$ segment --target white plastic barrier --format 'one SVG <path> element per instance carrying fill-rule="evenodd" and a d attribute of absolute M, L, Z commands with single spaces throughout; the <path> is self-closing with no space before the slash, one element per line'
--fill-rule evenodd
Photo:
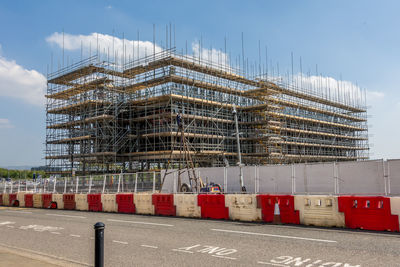
<path fill-rule="evenodd" d="M 57 209 L 64 209 L 63 194 L 52 194 L 52 201 L 57 203 Z"/>
<path fill-rule="evenodd" d="M 9 206 L 9 195 L 8 193 L 4 193 L 2 194 L 3 200 L 3 206 Z"/>
<path fill-rule="evenodd" d="M 19 202 L 19 207 L 25 207 L 25 202 L 24 195 L 25 197 L 25 192 L 18 192 L 17 195 L 17 199 Z"/>
<path fill-rule="evenodd" d="M 101 197 L 101 199 L 103 211 L 108 212 L 118 212 L 118 206 L 116 202 L 116 195 L 114 194 L 102 194 Z"/>
<path fill-rule="evenodd" d="M 225 196 L 225 204 L 229 209 L 229 215 L 230 219 L 234 220 L 247 221 L 261 221 L 262 217 L 261 213 L 261 209 L 257 209 L 257 203 L 256 194 L 230 194 Z"/>
<path fill-rule="evenodd" d="M 195 194 L 174 194 L 174 204 L 176 208 L 176 215 L 179 216 L 183 217 L 200 218 L 201 216 L 201 207 L 198 206 L 197 199 L 197 195 Z"/>
<path fill-rule="evenodd" d="M 134 195 L 134 202 L 136 210 L 136 214 L 145 214 L 154 215 L 154 207 L 152 203 L 152 194 L 144 193 L 137 193 L 135 194 Z"/>
<path fill-rule="evenodd" d="M 400 223 L 400 197 L 390 197 L 391 213 L 393 215 L 398 215 L 399 219 L 399 225 Z"/>
<path fill-rule="evenodd" d="M 37 194 L 33 194 L 33 207 L 36 208 L 42 208 L 43 206 L 42 198 L 42 194 L 38 193 Z"/>
<path fill-rule="evenodd" d="M 298 210 L 300 215 L 300 224 L 307 225 L 311 225 L 329 227 L 345 227 L 345 218 L 343 213 L 339 212 L 338 207 L 338 196 L 316 195 L 294 195 L 295 203 L 295 210 Z"/>
<path fill-rule="evenodd" d="M 76 210 L 87 211 L 88 211 L 88 207 L 87 194 L 75 194 Z"/>

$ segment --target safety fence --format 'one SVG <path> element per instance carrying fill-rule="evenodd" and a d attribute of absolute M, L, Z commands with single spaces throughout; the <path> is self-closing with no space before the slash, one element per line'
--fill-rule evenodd
<path fill-rule="evenodd" d="M 131 192 L 146 192 L 144 191 L 154 192 L 160 189 L 161 181 L 160 172 L 138 172 L 136 173 L 124 173 L 116 174 L 94 175 L 87 176 L 65 177 L 58 178 L 53 176 L 51 179 L 41 179 L 41 181 L 35 182 L 31 180 L 16 180 L 8 182 L 4 181 L 0 184 L 0 193 L 30 192 L 35 193 L 95 193 L 108 193 Z"/>
<path fill-rule="evenodd" d="M 171 216 L 211 219 L 234 220 L 249 222 L 259 222 L 285 224 L 294 224 L 311 225 L 323 227 L 334 227 L 399 232 L 400 197 L 370 196 L 360 196 L 348 195 L 344 196 L 322 195 L 292 195 L 270 194 L 172 194 L 150 193 L 129 193 L 103 194 L 99 193 L 81 194 L 68 193 L 64 194 L 52 193 L 41 193 L 19 192 L 0 194 L 0 206 L 59 209 L 133 214 Z"/>
<path fill-rule="evenodd" d="M 247 193 L 304 194 L 321 194 L 344 195 L 348 194 L 371 195 L 400 196 L 400 159 L 395 160 L 377 160 L 342 162 L 318 163 L 311 163 L 284 165 L 242 166 L 244 184 Z M 234 167 L 221 167 L 199 168 L 195 169 L 197 176 L 202 178 L 203 182 L 220 184 L 224 193 L 237 193 L 241 192 L 240 179 L 240 168 L 236 166 Z M 177 170 L 168 171 L 163 188 L 163 192 L 168 193 L 177 193 L 178 175 Z M 189 184 L 187 172 L 186 171 L 181 174 L 181 182 Z M 165 176 L 165 170 L 161 170 L 161 177 Z"/>
<path fill-rule="evenodd" d="M 368 195 L 400 196 L 400 159 L 378 160 L 343 162 L 317 163 L 282 165 L 242 166 L 244 185 L 248 194 L 266 193 L 299 195 L 304 194 L 316 194 L 345 195 L 349 194 Z M 108 193 L 131 192 L 157 192 L 160 188 L 162 180 L 165 176 L 162 193 L 178 193 L 178 170 L 174 169 L 165 174 L 165 170 L 158 172 L 145 172 L 112 174 L 44 179 L 37 183 L 27 180 L 18 180 L 11 182 L 0 182 L 0 193 L 11 193 L 25 191 L 44 193 Z M 240 167 L 229 167 L 196 168 L 195 173 L 206 183 L 215 183 L 221 185 L 223 193 L 240 193 L 241 189 L 239 176 Z M 181 182 L 190 185 L 186 170 L 181 170 Z"/>

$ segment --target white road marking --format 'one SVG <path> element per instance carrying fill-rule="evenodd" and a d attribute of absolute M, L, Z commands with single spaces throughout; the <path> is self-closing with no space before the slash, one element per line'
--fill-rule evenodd
<path fill-rule="evenodd" d="M 6 227 L 10 228 L 14 228 L 14 226 L 10 225 L 6 225 Z"/>
<path fill-rule="evenodd" d="M 127 245 L 129 243 L 127 242 L 119 241 L 115 240 L 111 241 L 115 243 L 123 244 Z"/>
<path fill-rule="evenodd" d="M 211 256 L 225 259 L 236 260 L 237 258 L 223 256 L 215 255 L 211 255 Z"/>
<path fill-rule="evenodd" d="M 152 248 L 157 249 L 158 247 L 157 246 L 145 245 L 140 245 L 143 247 Z"/>
<path fill-rule="evenodd" d="M 79 235 L 70 234 L 70 236 L 75 237 L 82 237 Z"/>
<path fill-rule="evenodd" d="M 256 263 L 266 265 L 278 266 L 282 266 L 285 267 L 288 265 L 284 265 L 272 263 L 259 261 Z"/>
<path fill-rule="evenodd" d="M 4 222 L 0 222 L 0 226 L 3 225 L 15 224 L 15 222 L 5 221 Z"/>
<path fill-rule="evenodd" d="M 52 232 L 56 232 L 54 231 L 65 229 L 61 227 L 44 226 L 42 225 L 29 225 L 27 226 L 20 226 L 19 229 L 25 230 L 29 229 L 33 229 L 34 231 L 41 232 L 47 231 Z"/>
<path fill-rule="evenodd" d="M 23 213 L 30 214 L 33 212 L 25 211 L 16 211 L 10 210 L 6 210 L 3 212 L 16 213 Z"/>
<path fill-rule="evenodd" d="M 172 248 L 173 251 L 180 252 L 189 253 L 193 254 L 195 252 L 185 250 L 173 249 Z"/>
<path fill-rule="evenodd" d="M 51 234 L 55 234 L 60 235 L 62 233 L 56 232 L 50 232 Z"/>
<path fill-rule="evenodd" d="M 147 222 L 133 221 L 119 220 L 111 219 L 107 219 L 107 221 L 117 222 L 121 222 L 137 224 L 151 225 L 160 226 L 172 227 L 175 225 L 167 224 L 153 223 Z"/>
<path fill-rule="evenodd" d="M 63 217 L 76 218 L 80 218 L 84 219 L 87 217 L 81 216 L 66 215 L 56 214 L 46 214 L 44 215 L 51 216 L 56 216 Z"/>
<path fill-rule="evenodd" d="M 330 243 L 337 243 L 337 241 L 331 240 L 318 239 L 301 237 L 291 236 L 280 235 L 270 234 L 259 233 L 251 232 L 238 231 L 221 229 L 210 229 L 213 231 L 224 232 L 241 234 L 254 235 L 264 236 L 273 237 L 283 238 L 292 239 L 304 240 L 309 241 L 323 242 Z"/>
<path fill-rule="evenodd" d="M 379 233 L 368 232 L 354 231 L 355 232 L 351 231 L 353 229 L 344 230 L 346 229 L 341 230 L 337 229 L 333 229 L 320 227 L 304 228 L 302 226 L 301 230 L 305 231 L 318 232 L 322 232 L 320 231 L 327 232 L 342 233 L 354 235 L 365 235 L 372 236 L 388 238 L 386 237 L 398 238 L 394 235 L 383 235 Z M 264 227 L 273 228 L 288 229 L 292 229 L 299 230 L 299 226 L 281 225 L 265 224 Z M 231 223 L 235 225 L 241 225 L 241 223 L 236 223 L 232 221 Z"/>
<path fill-rule="evenodd" d="M 309 266 L 333 266 L 356 267 L 360 267 L 360 265 L 355 265 L 347 263 L 343 263 L 331 262 L 331 261 L 323 263 L 323 260 L 313 260 L 309 258 L 296 257 L 290 256 L 281 256 L 277 257 L 274 257 L 276 258 L 270 260 L 270 262 L 261 262 L 259 261 L 258 263 L 267 265 L 280 266 L 303 266 L 303 264 L 307 264 L 306 267 Z"/>

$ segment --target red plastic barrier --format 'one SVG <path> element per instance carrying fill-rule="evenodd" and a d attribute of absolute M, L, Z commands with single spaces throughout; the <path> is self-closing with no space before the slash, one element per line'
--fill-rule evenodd
<path fill-rule="evenodd" d="M 25 207 L 33 207 L 33 194 L 25 194 L 24 197 Z"/>
<path fill-rule="evenodd" d="M 266 222 L 274 222 L 275 204 L 277 203 L 279 208 L 279 212 L 280 222 L 287 224 L 300 224 L 299 211 L 294 209 L 294 196 L 288 195 L 257 195 L 257 208 L 261 208 L 262 216 L 262 220 Z"/>
<path fill-rule="evenodd" d="M 88 210 L 91 211 L 102 211 L 102 205 L 101 198 L 101 194 L 88 194 L 87 196 L 88 206 Z"/>
<path fill-rule="evenodd" d="M 9 206 L 14 206 L 15 201 L 16 203 L 17 198 L 17 194 L 15 193 L 10 193 L 9 196 Z"/>
<path fill-rule="evenodd" d="M 338 204 L 339 212 L 344 212 L 345 216 L 345 221 L 346 227 L 355 229 L 358 228 L 362 229 L 383 231 L 386 230 L 399 232 L 399 224 L 398 215 L 391 215 L 390 198 L 384 197 L 352 196 L 340 196 L 338 199 Z"/>
<path fill-rule="evenodd" d="M 121 213 L 129 213 L 134 214 L 135 212 L 134 197 L 133 193 L 131 194 L 117 194 L 116 196 L 116 200 L 118 207 L 118 212 Z"/>
<path fill-rule="evenodd" d="M 222 219 L 229 219 L 229 208 L 225 206 L 225 196 L 220 194 L 199 194 L 198 197 L 198 204 L 201 208 L 201 218 Z"/>
<path fill-rule="evenodd" d="M 3 204 L 3 196 L 4 195 L 0 194 L 0 206 L 4 205 Z"/>
<path fill-rule="evenodd" d="M 52 201 L 52 194 L 42 194 L 42 208 L 49 208 Z"/>
<path fill-rule="evenodd" d="M 74 210 L 76 209 L 75 194 L 63 194 L 64 209 L 67 210 Z"/>
<path fill-rule="evenodd" d="M 176 208 L 174 205 L 174 195 L 172 194 L 153 194 L 152 197 L 152 204 L 154 205 L 155 211 L 155 215 L 157 215 L 176 216 Z"/>

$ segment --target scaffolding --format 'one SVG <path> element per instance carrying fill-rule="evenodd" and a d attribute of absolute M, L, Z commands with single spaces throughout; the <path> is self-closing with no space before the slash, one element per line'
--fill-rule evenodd
<path fill-rule="evenodd" d="M 176 117 L 180 112 L 184 129 L 184 137 L 188 141 L 189 151 L 196 167 L 236 165 L 238 160 L 237 146 L 235 136 L 235 123 L 232 113 L 233 107 L 237 108 L 239 123 L 240 141 L 243 163 L 247 165 L 332 161 L 368 160 L 368 146 L 366 109 L 364 101 L 355 98 L 345 103 L 334 99 L 327 94 L 323 95 L 317 89 L 311 90 L 280 81 L 274 81 L 263 74 L 253 78 L 230 66 L 178 53 L 173 49 L 165 49 L 160 52 L 121 64 L 102 60 L 97 55 L 64 68 L 48 75 L 46 135 L 46 162 L 49 173 L 86 175 L 90 174 L 158 170 L 170 165 L 177 167 L 181 156 L 176 137 L 179 130 Z"/>

